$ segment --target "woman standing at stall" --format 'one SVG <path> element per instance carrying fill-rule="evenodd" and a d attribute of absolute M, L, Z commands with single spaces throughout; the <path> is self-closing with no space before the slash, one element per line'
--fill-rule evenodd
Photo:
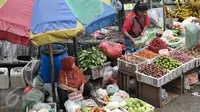
<path fill-rule="evenodd" d="M 71 56 L 66 56 L 68 57 L 64 57 L 61 61 L 61 69 L 59 73 L 58 80 L 58 97 L 59 95 L 60 108 L 66 112 L 65 109 L 64 104 L 68 99 L 68 93 L 74 92 L 78 92 L 80 91 L 84 97 L 90 97 L 91 86 L 88 82 L 87 84 L 84 76 L 77 66 L 75 66 L 75 58 Z"/>
<path fill-rule="evenodd" d="M 133 48 L 133 46 L 135 42 L 134 42 L 135 40 L 134 39 L 140 36 L 144 36 L 144 34 L 147 28 L 150 23 L 147 13 L 148 7 L 146 3 L 142 3 L 138 2 L 135 6 L 133 10 L 134 11 L 132 11 L 126 15 L 122 30 L 122 32 L 123 32 L 125 36 L 124 39 L 124 43 L 126 51 L 126 53 L 131 53 L 135 52 L 140 49 L 138 48 Z"/>

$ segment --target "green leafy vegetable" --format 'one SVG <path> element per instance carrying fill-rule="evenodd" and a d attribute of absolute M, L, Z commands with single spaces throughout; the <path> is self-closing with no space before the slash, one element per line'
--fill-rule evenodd
<path fill-rule="evenodd" d="M 89 68 L 91 67 L 95 67 L 102 68 L 104 66 L 104 62 L 106 58 L 104 54 L 102 53 L 104 52 L 99 51 L 97 48 L 93 47 L 91 48 L 93 49 L 85 50 L 80 50 L 78 53 L 78 57 L 80 68 L 81 71 L 84 72 Z"/>

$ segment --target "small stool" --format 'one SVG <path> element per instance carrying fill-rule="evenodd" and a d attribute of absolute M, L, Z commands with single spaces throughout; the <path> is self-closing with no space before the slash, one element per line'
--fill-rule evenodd
<path fill-rule="evenodd" d="M 9 87 L 9 82 L 8 69 L 6 68 L 0 68 L 0 89 L 8 89 Z"/>
<path fill-rule="evenodd" d="M 24 68 L 20 67 L 14 67 L 16 68 L 12 68 L 10 72 L 11 86 L 13 88 L 21 87 L 24 88 L 26 87 L 25 81 L 24 81 L 22 69 Z"/>

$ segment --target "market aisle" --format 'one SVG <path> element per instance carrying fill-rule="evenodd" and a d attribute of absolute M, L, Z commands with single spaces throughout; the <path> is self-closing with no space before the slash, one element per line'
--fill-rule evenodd
<path fill-rule="evenodd" d="M 191 90 L 193 91 L 191 92 L 188 92 L 184 93 L 184 94 L 173 101 L 165 106 L 159 109 L 155 109 L 157 110 L 154 112 L 199 112 L 200 108 L 200 98 L 195 96 L 192 96 L 192 92 L 198 92 L 200 93 L 200 89 L 199 86 L 197 86 Z"/>

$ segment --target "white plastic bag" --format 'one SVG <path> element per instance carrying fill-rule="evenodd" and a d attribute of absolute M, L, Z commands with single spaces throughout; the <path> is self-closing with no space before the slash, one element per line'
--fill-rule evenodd
<path fill-rule="evenodd" d="M 161 8 L 155 8 L 148 10 L 148 13 L 147 11 L 150 21 L 151 24 L 154 24 L 160 27 L 164 26 L 163 25 L 163 23 L 161 23 L 163 20 L 163 9 Z"/>
<path fill-rule="evenodd" d="M 80 108 L 80 105 L 79 105 L 72 101 L 68 100 L 67 100 L 64 105 L 67 111 L 68 112 L 76 112 L 77 109 Z"/>
<path fill-rule="evenodd" d="M 110 102 L 106 105 L 106 109 L 107 108 L 111 110 L 115 109 L 119 107 L 119 102 L 117 101 L 112 101 L 114 102 Z"/>
<path fill-rule="evenodd" d="M 122 5 L 120 1 L 118 0 L 111 0 L 111 5 L 116 11 L 120 11 L 122 9 Z"/>
<path fill-rule="evenodd" d="M 162 38 L 168 39 L 166 40 L 170 40 L 174 39 L 174 38 L 172 30 L 167 30 L 163 33 Z"/>
<path fill-rule="evenodd" d="M 126 99 L 130 97 L 128 93 L 122 90 L 120 90 L 113 95 L 115 96 L 119 96 L 123 99 Z"/>

